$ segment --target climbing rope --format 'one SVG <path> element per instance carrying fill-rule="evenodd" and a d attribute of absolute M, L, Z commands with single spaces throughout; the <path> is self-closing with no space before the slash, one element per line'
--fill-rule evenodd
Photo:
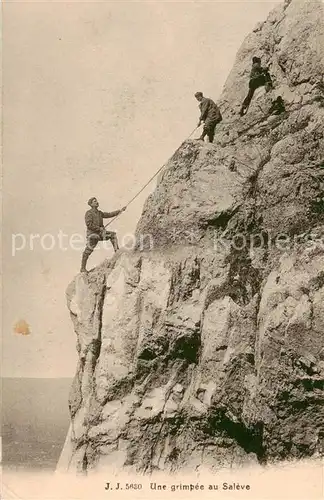
<path fill-rule="evenodd" d="M 173 154 L 167 161 L 167 162 L 162 165 L 146 183 L 131 199 L 126 205 L 125 210 L 144 190 L 152 181 L 163 169 L 171 158 L 182 146 L 185 141 L 189 140 L 194 133 L 198 128 L 198 125 L 182 143 Z M 123 212 L 120 212 L 119 214 L 114 217 L 103 227 L 107 227 L 119 217 Z"/>
<path fill-rule="evenodd" d="M 182 146 L 185 141 L 189 140 L 194 133 L 200 126 L 196 126 L 190 134 L 182 143 L 173 154 L 154 174 L 145 184 L 131 199 L 125 206 L 125 209 L 136 199 L 153 180 L 163 169 L 166 165 L 170 159 Z M 111 219 L 104 227 L 106 228 L 116 220 L 123 212 L 121 212 Z M 237 121 L 237 117 L 233 120 L 223 121 L 221 123 L 225 125 L 231 124 Z M 256 124 L 261 120 L 259 120 L 247 128 L 249 129 Z M 258 105 L 263 114 L 266 114 L 259 104 Z M 245 163 L 238 161 L 242 164 L 247 167 L 249 167 Z M 242 133 L 247 130 L 247 129 L 243 129 Z M 264 119 L 262 117 L 261 121 Z"/>

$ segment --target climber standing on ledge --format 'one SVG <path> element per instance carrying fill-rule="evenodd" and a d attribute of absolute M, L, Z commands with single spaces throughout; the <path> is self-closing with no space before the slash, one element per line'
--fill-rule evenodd
<path fill-rule="evenodd" d="M 212 143 L 214 138 L 216 125 L 222 120 L 222 116 L 220 111 L 218 107 L 212 99 L 204 97 L 202 92 L 196 92 L 195 94 L 196 100 L 200 103 L 199 106 L 201 113 L 198 125 L 199 128 L 203 121 L 204 123 L 203 132 L 198 140 L 204 140 L 205 136 L 207 135 L 210 143 Z"/>
<path fill-rule="evenodd" d="M 125 208 L 111 212 L 103 212 L 98 210 L 99 204 L 96 198 L 93 197 L 88 200 L 88 204 L 91 208 L 85 213 L 85 221 L 87 229 L 87 245 L 83 253 L 80 272 L 86 272 L 86 264 L 89 257 L 94 250 L 99 241 L 105 241 L 110 240 L 115 252 L 119 249 L 117 237 L 115 232 L 106 230 L 103 224 L 103 219 L 115 217 L 127 209 Z"/>
<path fill-rule="evenodd" d="M 261 59 L 258 57 L 252 57 L 252 68 L 250 73 L 249 90 L 247 95 L 243 102 L 240 112 L 240 115 L 243 116 L 247 111 L 256 89 L 264 85 L 267 92 L 272 89 L 273 86 L 271 78 L 269 73 L 268 68 L 261 68 Z"/>

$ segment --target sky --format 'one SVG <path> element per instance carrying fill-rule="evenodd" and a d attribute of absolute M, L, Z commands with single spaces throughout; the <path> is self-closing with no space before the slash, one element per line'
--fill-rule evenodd
<path fill-rule="evenodd" d="M 65 288 L 79 271 L 82 243 L 69 248 L 68 241 L 73 234 L 84 236 L 84 216 L 89 196 L 97 196 L 102 210 L 111 211 L 123 207 L 195 128 L 199 114 L 193 94 L 198 90 L 217 101 L 243 39 L 259 21 L 263 20 L 278 1 L 174 2 L 137 1 L 101 2 L 8 2 L 3 6 L 3 290 L 3 308 L 2 377 L 73 377 L 76 366 L 76 339 L 65 301 Z M 145 200 L 156 185 L 153 181 L 112 226 L 122 243 L 133 234 Z M 89 269 L 114 253 L 108 246 L 97 249 L 88 261 Z M 14 327 L 18 320 L 26 321 L 30 329 L 29 336 L 16 333 Z"/>

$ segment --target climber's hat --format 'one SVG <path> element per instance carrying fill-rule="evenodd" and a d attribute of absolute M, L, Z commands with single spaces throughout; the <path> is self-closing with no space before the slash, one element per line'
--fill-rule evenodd
<path fill-rule="evenodd" d="M 96 197 L 92 197 L 87 201 L 89 202 L 87 202 L 89 206 L 92 206 L 92 202 L 96 199 Z"/>
<path fill-rule="evenodd" d="M 201 97 L 203 97 L 203 93 L 201 92 L 197 92 L 194 94 L 196 98 Z"/>

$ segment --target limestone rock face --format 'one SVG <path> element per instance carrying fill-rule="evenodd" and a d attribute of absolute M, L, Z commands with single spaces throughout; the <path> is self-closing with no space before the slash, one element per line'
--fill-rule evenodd
<path fill-rule="evenodd" d="M 324 88 L 323 6 L 322 2 L 293 0 L 277 7 L 244 41 L 219 101 L 224 121 L 217 126 L 214 145 L 188 140 L 179 147 L 160 176 L 156 190 L 147 200 L 137 228 L 137 250 L 132 252 L 121 252 L 85 276 L 79 274 L 67 289 L 68 304 L 77 338 L 79 361 L 70 396 L 71 427 L 58 466 L 74 471 L 99 470 L 109 466 L 134 471 L 191 471 L 314 456 L 321 454 L 323 412 L 324 344 Z M 238 111 L 247 90 L 250 62 L 253 55 L 259 55 L 273 77 L 275 89 L 267 94 L 263 88 L 257 90 L 246 115 L 239 118 Z M 285 100 L 286 112 L 276 116 L 268 114 L 271 101 L 279 95 Z"/>

